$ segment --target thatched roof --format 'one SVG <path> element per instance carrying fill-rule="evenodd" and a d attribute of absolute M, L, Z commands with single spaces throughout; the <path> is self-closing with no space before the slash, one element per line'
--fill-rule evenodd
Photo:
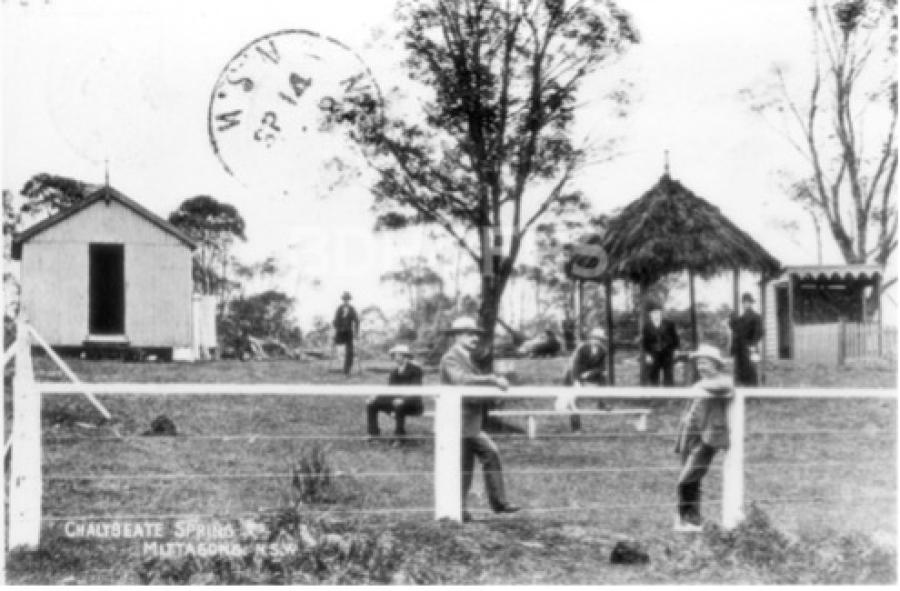
<path fill-rule="evenodd" d="M 665 173 L 656 185 L 611 220 L 604 241 L 604 246 L 609 259 L 608 273 L 614 278 L 625 279 L 641 284 L 649 284 L 668 274 L 692 270 L 697 276 L 708 278 L 722 272 L 738 268 L 771 276 L 776 275 L 781 269 L 780 263 L 759 244 L 722 214 L 719 209 L 696 195 Z"/>

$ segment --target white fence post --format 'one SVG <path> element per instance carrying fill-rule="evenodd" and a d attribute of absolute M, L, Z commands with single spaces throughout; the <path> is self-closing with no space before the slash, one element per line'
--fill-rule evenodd
<path fill-rule="evenodd" d="M 744 518 L 743 508 L 744 492 L 744 451 L 745 429 L 745 399 L 742 389 L 736 389 L 733 399 L 729 403 L 727 413 L 727 419 L 730 430 L 730 444 L 723 461 L 722 521 L 723 527 L 727 529 L 734 529 Z"/>
<path fill-rule="evenodd" d="M 17 327 L 17 337 L 20 347 L 16 355 L 16 369 L 13 385 L 14 420 L 12 426 L 12 449 L 9 498 L 9 548 L 23 547 L 34 549 L 39 545 L 41 522 L 42 484 L 41 419 L 41 394 L 37 389 L 34 378 L 31 354 L 31 338 L 26 324 L 20 320 Z"/>
<path fill-rule="evenodd" d="M 462 514 L 461 483 L 461 421 L 462 397 L 458 391 L 442 392 L 435 397 L 435 409 L 434 422 L 435 444 L 434 491 L 436 519 L 448 518 L 455 521 L 461 521 Z"/>

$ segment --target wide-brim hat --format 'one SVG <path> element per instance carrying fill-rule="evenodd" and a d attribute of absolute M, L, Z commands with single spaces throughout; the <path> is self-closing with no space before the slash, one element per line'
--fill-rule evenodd
<path fill-rule="evenodd" d="M 396 355 L 402 355 L 408 357 L 412 357 L 414 356 L 407 345 L 403 344 L 399 344 L 392 347 L 389 351 L 389 355 L 393 356 Z"/>
<path fill-rule="evenodd" d="M 475 319 L 467 316 L 463 316 L 455 319 L 446 331 L 447 333 L 452 334 L 469 333 L 484 334 L 486 331 L 478 325 Z"/>
<path fill-rule="evenodd" d="M 744 302 L 748 302 L 755 303 L 755 300 L 751 293 L 747 292 L 745 292 L 742 296 L 741 301 Z"/>
<path fill-rule="evenodd" d="M 719 365 L 719 367 L 723 367 L 725 363 L 718 348 L 709 344 L 700 344 L 695 351 L 690 353 L 690 359 L 705 358 L 710 359 Z"/>
<path fill-rule="evenodd" d="M 347 300 L 352 299 L 350 292 L 346 291 L 342 293 L 341 299 L 343 300 Z"/>
<path fill-rule="evenodd" d="M 601 327 L 595 327 L 589 332 L 588 337 L 594 339 L 607 340 L 607 334 L 605 330 Z"/>

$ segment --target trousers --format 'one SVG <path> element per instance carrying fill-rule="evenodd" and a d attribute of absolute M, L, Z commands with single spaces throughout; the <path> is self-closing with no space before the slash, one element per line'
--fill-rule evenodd
<path fill-rule="evenodd" d="M 419 416 L 423 414 L 424 410 L 423 402 L 421 397 L 416 397 L 404 398 L 402 403 L 398 408 L 393 405 L 394 396 L 378 396 L 367 403 L 367 430 L 369 435 L 376 436 L 380 434 L 377 416 L 379 412 L 393 413 L 395 420 L 395 435 L 405 435 L 405 420 L 406 416 Z"/>
<path fill-rule="evenodd" d="M 705 444 L 697 437 L 686 444 L 682 452 L 682 469 L 677 480 L 677 511 L 683 520 L 698 524 L 702 524 L 701 501 L 701 484 L 711 465 L 717 450 L 716 448 Z"/>
<path fill-rule="evenodd" d="M 344 365 L 343 370 L 345 375 L 349 376 L 352 368 L 354 357 L 354 344 L 352 334 L 344 343 L 345 352 Z"/>
<path fill-rule="evenodd" d="M 462 493 L 463 507 L 465 507 L 468 494 L 471 488 L 474 472 L 474 459 L 478 458 L 482 466 L 485 485 L 490 507 L 495 511 L 506 505 L 506 498 L 499 452 L 498 447 L 483 430 L 477 436 L 469 437 L 463 437 L 461 465 L 462 475 Z"/>
<path fill-rule="evenodd" d="M 650 353 L 651 361 L 647 370 L 647 374 L 649 385 L 655 386 L 659 386 L 660 373 L 662 373 L 663 382 L 663 386 L 674 386 L 674 357 L 672 351 L 664 351 L 657 353 Z"/>

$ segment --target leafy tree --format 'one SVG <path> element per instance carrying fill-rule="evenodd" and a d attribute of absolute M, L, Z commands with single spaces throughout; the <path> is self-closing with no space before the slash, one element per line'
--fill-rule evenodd
<path fill-rule="evenodd" d="M 299 345 L 301 339 L 300 330 L 293 316 L 294 299 L 279 291 L 270 290 L 257 294 L 238 297 L 228 302 L 219 324 L 219 332 L 224 343 L 237 343 L 247 336 L 276 339 L 288 345 Z"/>
<path fill-rule="evenodd" d="M 234 206 L 220 202 L 209 196 L 201 195 L 187 199 L 174 211 L 169 216 L 168 221 L 183 231 L 199 245 L 194 261 L 194 276 L 195 286 L 201 293 L 211 295 L 221 290 L 222 282 L 227 282 L 228 251 L 235 238 L 245 240 L 245 221 Z M 218 269 L 222 270 L 220 275 Z"/>
<path fill-rule="evenodd" d="M 500 300 L 529 230 L 555 205 L 579 203 L 583 196 L 568 190 L 568 183 L 589 154 L 588 146 L 576 146 L 572 136 L 579 87 L 586 78 L 638 37 L 627 15 L 610 0 L 516 0 L 433 0 L 428 2 L 402 1 L 397 13 L 403 24 L 402 40 L 408 52 L 406 64 L 411 79 L 425 86 L 421 122 L 408 111 L 373 116 L 376 102 L 371 93 L 362 92 L 330 108 L 330 120 L 351 123 L 350 135 L 359 142 L 378 177 L 373 187 L 378 229 L 394 230 L 424 223 L 443 229 L 483 272 L 479 316 L 492 338 Z"/>
<path fill-rule="evenodd" d="M 401 259 L 399 268 L 385 273 L 381 277 L 381 282 L 391 282 L 396 284 L 405 291 L 409 302 L 409 314 L 412 320 L 415 331 L 427 320 L 424 308 L 427 299 L 439 294 L 443 296 L 444 286 L 444 280 L 438 272 L 428 265 L 425 257 L 419 256 L 418 257 Z"/>
<path fill-rule="evenodd" d="M 38 221 L 77 204 L 100 186 L 63 176 L 44 173 L 40 173 L 31 177 L 25 184 L 20 192 L 25 199 L 20 210 L 23 216 L 33 221 Z"/>
<path fill-rule="evenodd" d="M 810 15 L 813 37 L 813 65 L 809 87 L 803 100 L 795 100 L 790 96 L 783 69 L 775 67 L 776 96 L 756 96 L 745 89 L 755 111 L 765 114 L 781 114 L 778 127 L 809 165 L 785 194 L 821 217 L 847 263 L 875 262 L 884 266 L 897 246 L 897 217 L 895 185 L 898 157 L 895 133 L 897 121 L 896 32 L 895 0 L 810 0 Z M 877 124 L 865 118 L 873 116 L 881 118 Z"/>

